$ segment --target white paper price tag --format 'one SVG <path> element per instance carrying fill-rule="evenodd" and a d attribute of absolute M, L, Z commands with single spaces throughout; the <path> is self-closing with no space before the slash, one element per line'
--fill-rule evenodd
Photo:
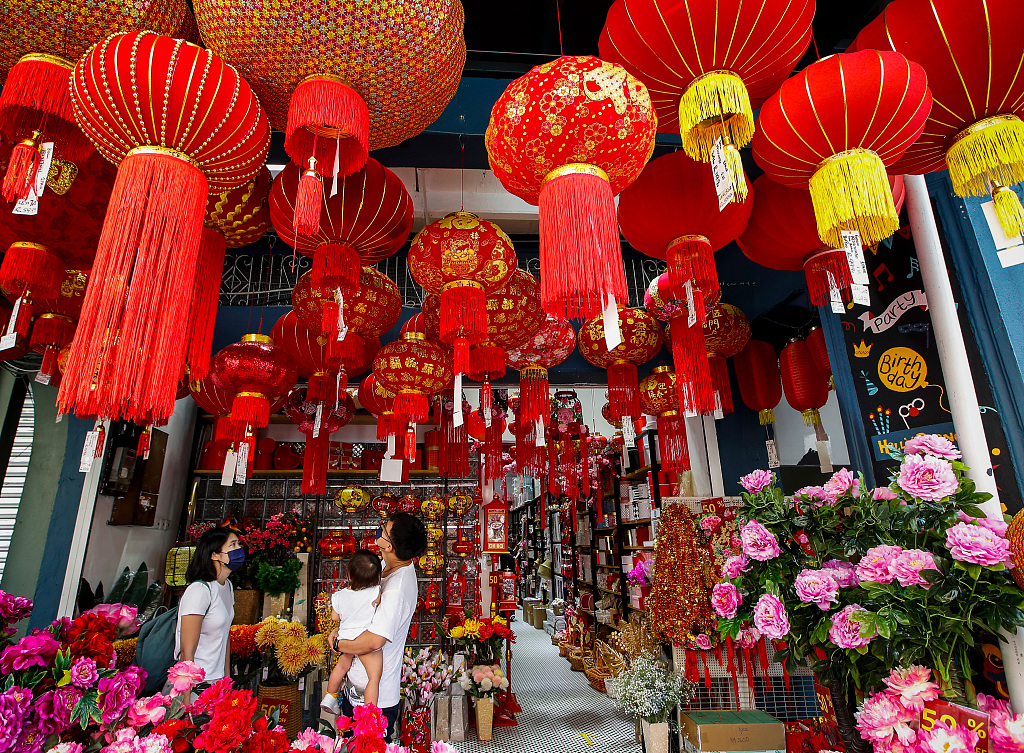
<path fill-rule="evenodd" d="M 340 287 L 336 289 L 336 299 L 338 307 L 337 328 L 337 341 L 342 343 L 346 338 L 349 331 L 344 319 L 344 297 L 342 289 Z"/>
<path fill-rule="evenodd" d="M 94 461 L 100 432 L 96 430 L 92 430 L 87 433 L 85 439 L 82 452 L 79 471 L 85 473 L 89 472 Z"/>
<path fill-rule="evenodd" d="M 720 136 L 712 149 L 710 162 L 719 203 L 719 212 L 723 210 L 733 199 L 735 189 L 732 182 L 729 172 L 724 142 Z"/>
<path fill-rule="evenodd" d="M 610 297 L 605 302 L 605 306 L 603 312 L 603 322 L 605 333 L 606 348 L 611 352 L 622 343 L 622 338 L 619 323 L 618 311 L 614 297 Z"/>
<path fill-rule="evenodd" d="M 340 161 L 340 134 L 336 140 L 336 148 L 333 165 L 333 179 L 330 197 L 337 195 L 339 183 Z M 301 683 L 300 685 L 300 691 L 302 688 Z M 302 681 L 300 678 L 300 684 Z"/>
<path fill-rule="evenodd" d="M 403 464 L 402 460 L 393 458 L 385 458 L 382 462 L 379 477 L 381 482 L 399 483 L 402 481 L 403 471 Z"/>
<path fill-rule="evenodd" d="M 829 473 L 833 472 L 833 466 L 831 461 L 827 442 L 818 440 L 816 444 L 819 457 L 820 469 L 821 473 Z"/>
<path fill-rule="evenodd" d="M 635 447 L 636 435 L 634 424 L 631 416 L 626 415 L 622 417 L 622 429 L 624 444 L 625 447 L 631 448 Z"/>
<path fill-rule="evenodd" d="M 845 251 L 853 282 L 857 284 L 865 285 L 869 284 L 869 278 L 863 254 L 863 247 L 860 233 L 856 230 L 842 230 L 840 233 Z"/>
<path fill-rule="evenodd" d="M 535 434 L 535 447 L 543 447 L 545 444 L 544 427 L 543 422 L 539 417 L 536 421 Z"/>
<path fill-rule="evenodd" d="M 385 453 L 385 458 L 393 458 L 395 454 L 396 450 L 396 437 L 393 435 L 389 435 L 387 441 L 387 445 Z"/>
<path fill-rule="evenodd" d="M 37 198 L 41 198 L 45 192 L 46 184 L 54 153 L 54 142 L 44 142 L 40 148 L 40 163 L 34 180 L 33 191 Z"/>
<path fill-rule="evenodd" d="M 17 340 L 17 334 L 15 327 L 23 298 L 19 297 L 15 302 L 6 330 L 7 334 L 0 338 L 0 351 L 15 347 Z"/>
<path fill-rule="evenodd" d="M 264 679 L 265 681 L 268 677 L 269 672 L 269 668 L 264 666 L 262 676 L 263 681 Z"/>
<path fill-rule="evenodd" d="M 236 451 L 228 451 L 225 457 L 225 461 L 221 478 L 221 486 L 229 486 L 233 485 L 234 481 L 237 462 L 238 457 Z"/>
<path fill-rule="evenodd" d="M 12 211 L 12 215 L 29 216 L 34 216 L 38 214 L 38 199 L 30 189 L 29 196 L 24 199 L 18 199 Z"/>
<path fill-rule="evenodd" d="M 453 407 L 453 427 L 458 428 L 462 426 L 464 422 L 463 408 L 462 403 L 462 391 L 463 377 L 462 373 L 457 373 L 455 376 L 453 395 L 454 404 Z"/>
<path fill-rule="evenodd" d="M 766 446 L 768 458 L 768 468 L 779 468 L 781 464 L 776 443 L 774 439 L 766 440 Z"/>
<path fill-rule="evenodd" d="M 323 409 L 323 404 L 317 404 L 312 435 L 313 438 L 319 438 L 322 425 Z"/>
<path fill-rule="evenodd" d="M 248 468 L 249 443 L 245 442 L 241 442 L 237 454 L 237 461 L 235 471 L 235 483 L 245 484 Z"/>
<path fill-rule="evenodd" d="M 41 371 L 36 374 L 34 381 L 44 385 L 49 385 L 51 381 L 51 374 L 46 374 Z"/>
<path fill-rule="evenodd" d="M 834 280 L 831 274 L 829 274 L 830 296 L 830 305 L 833 313 L 841 314 L 845 312 L 845 305 L 842 299 L 841 291 L 836 287 Z"/>
<path fill-rule="evenodd" d="M 852 295 L 852 299 L 855 304 L 867 306 L 871 306 L 870 293 L 870 289 L 868 285 L 855 283 L 851 285 Z"/>
<path fill-rule="evenodd" d="M 714 413 L 714 417 L 716 420 L 720 420 L 724 418 L 724 411 L 719 390 L 714 390 L 714 398 L 715 402 Z"/>

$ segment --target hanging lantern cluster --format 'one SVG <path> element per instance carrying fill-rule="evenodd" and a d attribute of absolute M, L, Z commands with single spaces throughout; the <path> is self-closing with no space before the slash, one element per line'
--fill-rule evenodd
<path fill-rule="evenodd" d="M 720 406 L 723 413 L 728 414 L 733 412 L 733 401 L 726 360 L 738 354 L 745 346 L 750 338 L 751 332 L 749 319 L 738 307 L 725 303 L 719 303 L 708 314 L 703 325 L 704 338 L 711 375 L 713 388 L 716 394 L 716 406 Z"/>

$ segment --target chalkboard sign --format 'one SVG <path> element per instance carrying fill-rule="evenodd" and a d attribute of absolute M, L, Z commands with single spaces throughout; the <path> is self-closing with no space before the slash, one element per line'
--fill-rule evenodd
<path fill-rule="evenodd" d="M 896 465 L 888 451 L 901 448 L 908 438 L 923 433 L 942 434 L 955 441 L 955 430 L 910 227 L 906 225 L 891 238 L 864 252 L 869 279 L 870 306 L 847 302 L 840 317 L 849 361 L 854 378 L 863 426 L 869 441 L 877 483 L 886 484 Z M 1021 509 L 1021 498 L 1004 435 L 978 349 L 961 302 L 959 284 L 947 254 L 947 264 L 982 413 L 983 422 L 1002 503 L 1011 513 Z"/>

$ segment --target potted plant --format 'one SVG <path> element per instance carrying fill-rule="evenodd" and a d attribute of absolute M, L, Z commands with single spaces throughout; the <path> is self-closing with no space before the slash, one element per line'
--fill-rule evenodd
<path fill-rule="evenodd" d="M 447 637 L 469 654 L 473 663 L 491 663 L 501 660 L 506 640 L 515 643 L 515 633 L 509 628 L 507 620 L 497 616 L 490 618 L 474 618 L 467 614 L 461 623 L 449 627 Z"/>
<path fill-rule="evenodd" d="M 424 648 L 415 653 L 413 649 L 407 649 L 403 658 L 401 686 L 405 708 L 402 720 L 401 742 L 416 753 L 429 753 L 431 742 L 431 728 L 432 706 L 435 696 L 450 685 L 453 671 L 445 655 L 428 648 Z"/>
<path fill-rule="evenodd" d="M 509 686 L 509 681 L 499 665 L 478 665 L 464 671 L 460 677 L 459 684 L 474 700 L 478 738 L 482 741 L 491 741 L 492 732 L 495 696 L 501 691 L 506 690 Z"/>
<path fill-rule="evenodd" d="M 675 707 L 689 703 L 694 694 L 693 685 L 683 675 L 672 672 L 659 663 L 652 654 L 643 654 L 634 659 L 630 667 L 619 675 L 617 704 L 630 716 L 641 721 L 646 753 L 668 753 L 669 714 Z"/>
<path fill-rule="evenodd" d="M 293 540 L 296 535 L 295 527 L 286 520 L 283 512 L 271 517 L 263 527 L 252 526 L 242 535 L 242 541 L 249 554 L 247 569 L 248 578 L 256 588 L 271 597 L 270 613 L 278 617 L 289 607 L 289 598 L 301 583 L 299 574 L 303 563 L 295 556 Z"/>
<path fill-rule="evenodd" d="M 298 680 L 317 667 L 323 666 L 327 652 L 326 637 L 322 634 L 308 635 L 305 626 L 296 621 L 287 621 L 271 615 L 260 623 L 255 635 L 255 644 L 260 649 L 264 676 L 260 683 L 258 697 L 261 705 L 274 706 L 280 709 L 280 721 L 292 737 L 301 729 L 302 717 L 301 693 L 298 688 Z"/>

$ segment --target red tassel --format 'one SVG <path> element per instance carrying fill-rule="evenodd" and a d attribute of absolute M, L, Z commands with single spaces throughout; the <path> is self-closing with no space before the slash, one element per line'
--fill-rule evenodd
<path fill-rule="evenodd" d="M 484 414 L 492 413 L 493 409 L 493 395 L 490 381 L 486 380 L 482 386 L 481 391 L 481 409 Z M 496 422 L 492 419 L 492 425 Z"/>
<path fill-rule="evenodd" d="M 257 428 L 263 428 L 269 425 L 270 407 L 270 402 L 266 396 L 256 393 L 240 393 L 233 399 L 231 415 L 236 423 Z"/>
<path fill-rule="evenodd" d="M 362 360 L 366 347 L 364 339 L 359 335 L 350 331 L 344 340 L 339 341 L 335 338 L 328 339 L 326 358 L 328 367 L 332 369 L 338 369 L 353 362 Z"/>
<path fill-rule="evenodd" d="M 47 347 L 44 351 L 42 363 L 39 374 L 50 379 L 57 373 L 57 357 L 59 352 L 59 348 L 53 347 Z"/>
<path fill-rule="evenodd" d="M 3 182 L 2 191 L 5 200 L 10 203 L 27 198 L 35 180 L 41 157 L 37 141 L 39 133 L 34 131 L 34 137 L 26 139 L 14 146 L 10 158 L 8 168 Z"/>
<path fill-rule="evenodd" d="M 555 440 L 548 442 L 548 471 L 549 493 L 554 497 L 558 496 L 557 474 L 556 445 Z"/>
<path fill-rule="evenodd" d="M 422 393 L 409 391 L 402 391 L 397 394 L 394 403 L 394 414 L 411 423 L 423 423 L 429 418 L 429 403 L 426 396 Z"/>
<path fill-rule="evenodd" d="M 337 153 L 339 165 L 338 175 L 342 177 L 355 173 L 365 165 L 368 157 L 369 131 L 369 117 L 367 105 L 358 92 L 337 77 L 318 76 L 302 80 L 293 92 L 290 103 L 286 131 L 285 148 L 292 161 L 302 165 L 311 155 L 324 167 L 323 174 L 334 176 L 333 164 Z"/>
<path fill-rule="evenodd" d="M 439 461 L 439 474 L 446 478 L 461 478 L 467 476 L 469 472 L 468 457 L 468 432 L 466 422 L 456 429 L 453 422 L 453 408 L 448 407 L 448 401 L 451 397 L 451 390 L 444 393 L 449 397 L 441 402 L 439 426 L 441 439 Z M 463 396 L 459 395 L 457 399 L 461 400 Z"/>
<path fill-rule="evenodd" d="M 829 304 L 831 289 L 838 288 L 844 300 L 850 300 L 851 295 L 852 275 L 850 271 L 845 251 L 823 248 L 805 260 L 803 267 L 812 305 L 825 306 Z"/>
<path fill-rule="evenodd" d="M 188 341 L 182 336 L 183 322 L 188 322 L 194 290 L 191 284 L 182 285 L 182 280 L 194 281 L 207 195 L 207 182 L 204 174 L 189 161 L 164 152 L 150 153 L 143 148 L 125 157 L 118 170 L 74 341 L 70 350 L 57 402 L 60 412 L 103 416 L 158 424 L 167 420 L 173 412 L 179 382 L 185 369 Z M 110 338 L 111 332 L 120 333 L 117 339 Z"/>
<path fill-rule="evenodd" d="M 589 432 L 584 428 L 580 436 L 581 479 L 581 494 L 589 498 L 591 490 L 591 478 L 590 447 Z M 575 523 L 575 514 L 572 519 Z"/>
<path fill-rule="evenodd" d="M 377 426 L 377 438 L 385 441 L 388 437 L 395 436 L 404 428 L 404 422 L 394 412 L 386 411 L 378 417 Z"/>
<path fill-rule="evenodd" d="M 700 655 L 701 661 L 704 672 L 704 684 L 709 693 L 712 692 L 712 682 L 707 660 L 707 653 L 701 650 Z"/>
<path fill-rule="evenodd" d="M 719 297 L 720 287 L 714 259 L 714 252 L 707 238 L 699 235 L 687 235 L 672 240 L 666 251 L 670 286 L 674 289 L 682 288 L 688 280 L 693 280 L 696 286 L 716 301 Z"/>
<path fill-rule="evenodd" d="M 33 305 L 31 301 L 31 294 L 26 294 L 21 299 L 21 304 L 19 308 L 17 317 L 12 326 L 8 327 L 6 325 L 11 323 L 5 323 L 5 335 L 12 331 L 16 332 L 18 341 L 27 337 L 30 329 L 33 313 Z"/>
<path fill-rule="evenodd" d="M 733 413 L 734 409 L 733 397 L 731 391 L 731 387 L 725 358 L 719 357 L 708 357 L 709 365 L 713 388 L 718 393 L 724 415 Z"/>
<path fill-rule="evenodd" d="M 238 432 L 237 427 L 232 420 L 230 415 L 216 417 L 214 422 L 213 437 L 212 441 L 219 442 L 227 441 L 228 442 L 234 442 L 238 437 Z"/>
<path fill-rule="evenodd" d="M 733 641 L 731 637 L 726 637 L 727 671 L 735 676 L 737 672 L 734 653 L 735 653 L 735 649 Z"/>
<path fill-rule="evenodd" d="M 335 339 L 337 335 L 338 313 L 338 302 L 333 298 L 324 300 L 322 309 L 321 330 L 321 335 Z"/>
<path fill-rule="evenodd" d="M 762 638 L 757 647 L 759 657 L 762 667 L 765 680 L 766 688 L 771 691 L 774 690 L 772 681 L 769 672 L 769 662 L 766 645 L 766 640 Z"/>
<path fill-rule="evenodd" d="M 485 469 L 483 475 L 484 482 L 493 481 L 503 477 L 502 452 L 502 435 L 504 431 L 504 423 L 499 420 L 495 420 L 485 430 L 484 447 Z"/>
<path fill-rule="evenodd" d="M 457 374 L 463 374 L 468 371 L 469 353 L 469 343 L 467 339 L 459 337 L 454 341 L 454 372 Z"/>
<path fill-rule="evenodd" d="M 202 380 L 208 373 L 226 251 L 226 242 L 224 237 L 218 230 L 203 227 L 195 283 L 195 295 L 192 308 L 193 312 L 191 322 L 192 334 L 190 339 L 188 357 L 189 378 L 193 380 Z"/>
<path fill-rule="evenodd" d="M 493 344 L 483 344 L 471 349 L 469 353 L 469 363 L 468 374 L 471 379 L 478 381 L 489 379 L 493 380 L 502 378 L 506 374 L 505 359 L 505 350 Z"/>
<path fill-rule="evenodd" d="M 306 441 L 302 459 L 302 495 L 322 495 L 327 493 L 327 471 L 329 463 L 330 435 L 323 426 L 318 437 L 313 437 L 312 429 L 306 433 Z"/>
<path fill-rule="evenodd" d="M 715 405 L 710 371 L 702 328 L 699 324 L 689 328 L 685 316 L 677 316 L 671 320 L 670 333 L 671 347 L 676 370 L 680 407 L 687 413 L 707 414 L 714 411 Z"/>
<path fill-rule="evenodd" d="M 745 659 L 746 671 L 748 686 L 752 694 L 755 690 L 754 675 L 755 668 L 751 656 L 750 648 L 743 648 L 743 655 Z"/>
<path fill-rule="evenodd" d="M 661 469 L 668 474 L 677 473 L 690 470 L 690 465 L 684 418 L 677 412 L 669 412 L 657 416 L 657 429 Z"/>
<path fill-rule="evenodd" d="M 539 418 L 543 425 L 547 424 L 550 413 L 550 404 L 548 372 L 546 368 L 530 365 L 520 370 L 520 404 L 518 419 L 521 423 L 534 424 Z"/>
<path fill-rule="evenodd" d="M 335 376 L 327 372 L 315 372 L 308 378 L 307 395 L 307 399 L 311 402 L 323 405 L 337 402 L 338 395 L 335 389 L 337 381 Z"/>
<path fill-rule="evenodd" d="M 516 463 L 520 473 L 527 473 L 535 478 L 542 477 L 544 466 L 544 446 L 536 447 L 536 424 L 531 422 L 517 421 Z"/>
<path fill-rule="evenodd" d="M 635 419 L 642 414 L 639 401 L 639 385 L 636 365 L 625 361 L 617 361 L 608 367 L 608 397 L 610 405 L 610 413 L 614 416 L 623 416 L 628 415 Z"/>
<path fill-rule="evenodd" d="M 405 458 L 411 463 L 416 460 L 416 431 L 415 424 L 410 424 L 406 430 L 405 443 Z"/>
<path fill-rule="evenodd" d="M 61 286 L 66 276 L 64 258 L 55 250 L 39 244 L 17 241 L 9 247 L 0 264 L 0 287 L 10 293 L 21 294 L 30 289 L 36 298 L 55 298 L 59 296 Z"/>
<path fill-rule="evenodd" d="M 71 318 L 60 314 L 50 313 L 45 313 L 37 317 L 32 329 L 30 344 L 33 350 L 39 352 L 53 348 L 58 350 L 71 342 L 74 336 L 76 325 Z"/>
<path fill-rule="evenodd" d="M 296 234 L 302 236 L 313 236 L 320 230 L 320 219 L 324 204 L 323 199 L 323 184 L 320 174 L 316 171 L 317 162 L 315 158 L 309 158 L 309 168 L 304 171 L 300 180 L 295 200 L 293 228 Z"/>
<path fill-rule="evenodd" d="M 439 334 L 443 342 L 458 347 L 459 340 L 464 340 L 469 344 L 479 343 L 487 334 L 486 309 L 486 298 L 482 286 L 474 282 L 461 280 L 445 285 L 440 296 L 440 319 Z M 456 373 L 466 373 L 466 367 L 460 371 L 456 364 Z M 468 366 L 468 349 L 464 363 Z"/>
<path fill-rule="evenodd" d="M 147 460 L 149 455 L 151 435 L 150 427 L 146 427 L 142 433 L 140 434 L 137 446 L 137 456 Z"/>
<path fill-rule="evenodd" d="M 724 666 L 723 665 L 722 650 L 722 645 L 720 641 L 714 645 L 714 654 L 717 661 L 720 667 Z"/>
<path fill-rule="evenodd" d="M 311 272 L 311 282 L 313 287 L 321 291 L 334 291 L 340 288 L 344 294 L 356 293 L 359 287 L 362 262 L 357 251 L 350 244 L 339 242 L 322 243 L 315 249 Z M 334 316 L 334 323 L 337 324 L 337 305 L 335 301 Z M 316 222 L 319 223 L 319 215 Z"/>
<path fill-rule="evenodd" d="M 542 305 L 546 312 L 568 319 L 588 319 L 601 313 L 607 300 L 627 301 L 628 297 L 623 266 L 613 191 L 606 175 L 596 167 L 581 164 L 564 166 L 553 172 L 546 178 L 539 195 Z"/>

